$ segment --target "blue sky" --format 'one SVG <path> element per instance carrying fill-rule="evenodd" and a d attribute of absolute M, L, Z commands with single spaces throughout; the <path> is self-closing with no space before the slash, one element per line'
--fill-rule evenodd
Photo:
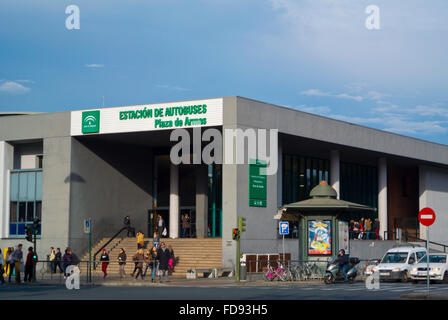
<path fill-rule="evenodd" d="M 105 96 L 105 106 L 128 105 L 234 95 L 239 95 L 448 145 L 448 0 L 419 1 L 415 0 L 204 0 L 135 0 L 43 1 L 1 0 L 0 5 L 0 111 L 57 111 L 100 107 Z M 368 30 L 365 26 L 366 6 L 376 4 L 380 10 L 380 30 Z M 67 30 L 64 23 L 69 15 L 64 12 L 69 5 L 77 5 L 80 10 L 80 30 Z"/>

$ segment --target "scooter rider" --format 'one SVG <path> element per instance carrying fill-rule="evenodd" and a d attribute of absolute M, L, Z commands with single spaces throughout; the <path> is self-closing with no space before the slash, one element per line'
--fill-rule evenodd
<path fill-rule="evenodd" d="M 337 262 L 342 271 L 344 278 L 344 282 L 348 282 L 347 271 L 349 268 L 349 259 L 348 255 L 345 254 L 345 250 L 344 249 L 340 249 L 338 253 L 338 257 L 335 262 L 336 264 Z"/>

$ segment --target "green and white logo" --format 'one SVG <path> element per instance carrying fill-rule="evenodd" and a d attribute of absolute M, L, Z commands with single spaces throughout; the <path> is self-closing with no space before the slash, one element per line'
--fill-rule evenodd
<path fill-rule="evenodd" d="M 82 112 L 82 133 L 97 133 L 99 132 L 100 124 L 100 112 L 101 111 L 98 110 L 94 111 L 88 111 Z"/>

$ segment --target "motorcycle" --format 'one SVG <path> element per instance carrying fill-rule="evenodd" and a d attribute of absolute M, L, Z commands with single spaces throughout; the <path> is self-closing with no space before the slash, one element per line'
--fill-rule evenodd
<path fill-rule="evenodd" d="M 325 274 L 324 279 L 325 284 L 332 284 L 339 280 L 344 280 L 342 269 L 338 263 L 335 263 L 338 256 L 334 256 L 328 263 Z M 356 265 L 360 262 L 359 258 L 349 258 L 349 267 L 347 273 L 348 280 L 352 283 L 357 275 L 357 270 Z"/>

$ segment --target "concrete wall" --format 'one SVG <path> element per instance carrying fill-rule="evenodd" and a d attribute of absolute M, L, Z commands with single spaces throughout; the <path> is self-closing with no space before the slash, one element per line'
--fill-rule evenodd
<path fill-rule="evenodd" d="M 430 228 L 430 240 L 436 242 L 448 245 L 448 236 L 447 232 L 448 222 L 448 170 L 424 165 L 419 167 L 419 188 L 420 192 L 419 203 L 419 210 L 420 210 L 426 207 L 433 209 L 436 215 L 436 220 Z M 420 224 L 420 238 L 426 240 L 426 227 Z"/>
<path fill-rule="evenodd" d="M 0 238 L 5 238 L 9 233 L 9 194 L 10 176 L 9 172 L 13 167 L 13 146 L 6 142 L 0 140 Z"/>
<path fill-rule="evenodd" d="M 362 260 L 381 259 L 387 251 L 395 246 L 400 245 L 406 245 L 405 241 L 402 244 L 401 242 L 389 240 L 387 241 L 378 241 L 356 240 L 350 240 L 350 257 L 357 257 Z"/>
<path fill-rule="evenodd" d="M 0 140 L 6 141 L 25 140 L 39 139 L 53 137 L 70 136 L 70 112 L 59 112 L 57 113 L 46 113 L 31 115 L 0 117 Z"/>
<path fill-rule="evenodd" d="M 70 183 L 66 180 L 70 174 L 71 142 L 71 137 L 61 137 L 57 138 L 50 138 L 44 139 L 43 148 L 44 155 L 43 170 L 42 219 L 41 242 L 38 246 L 38 253 L 40 257 L 45 257 L 48 253 L 51 246 L 61 248 L 62 253 L 69 244 L 69 227 L 70 205 Z"/>
<path fill-rule="evenodd" d="M 232 229 L 237 227 L 237 222 L 238 208 L 237 204 L 238 198 L 237 177 L 238 171 L 237 165 L 233 164 L 227 164 L 223 163 L 222 168 L 222 250 L 222 263 L 223 267 L 234 267 L 236 262 L 236 241 L 232 240 Z M 236 97 L 228 97 L 223 99 L 224 108 L 223 109 L 223 129 L 236 129 L 237 101 Z M 223 146 L 226 143 L 225 136 L 223 136 Z M 225 151 L 224 149 L 223 160 L 225 157 Z"/>
<path fill-rule="evenodd" d="M 255 128 L 278 128 L 279 132 L 351 147 L 363 149 L 388 154 L 448 165 L 448 147 L 443 145 L 404 136 L 324 117 L 266 103 L 241 97 L 237 97 L 238 101 L 238 124 L 244 126 Z"/>
<path fill-rule="evenodd" d="M 82 256 L 88 249 L 88 235 L 83 233 L 83 219 L 93 218 L 92 225 L 92 238 L 94 243 L 104 237 L 112 237 L 123 225 L 124 216 L 130 215 L 132 226 L 146 234 L 147 226 L 147 210 L 152 208 L 152 154 L 150 149 L 127 145 L 96 142 L 91 142 L 87 137 L 81 141 L 72 137 L 71 159 L 72 161 L 70 177 L 71 190 L 70 215 L 70 245 Z"/>

